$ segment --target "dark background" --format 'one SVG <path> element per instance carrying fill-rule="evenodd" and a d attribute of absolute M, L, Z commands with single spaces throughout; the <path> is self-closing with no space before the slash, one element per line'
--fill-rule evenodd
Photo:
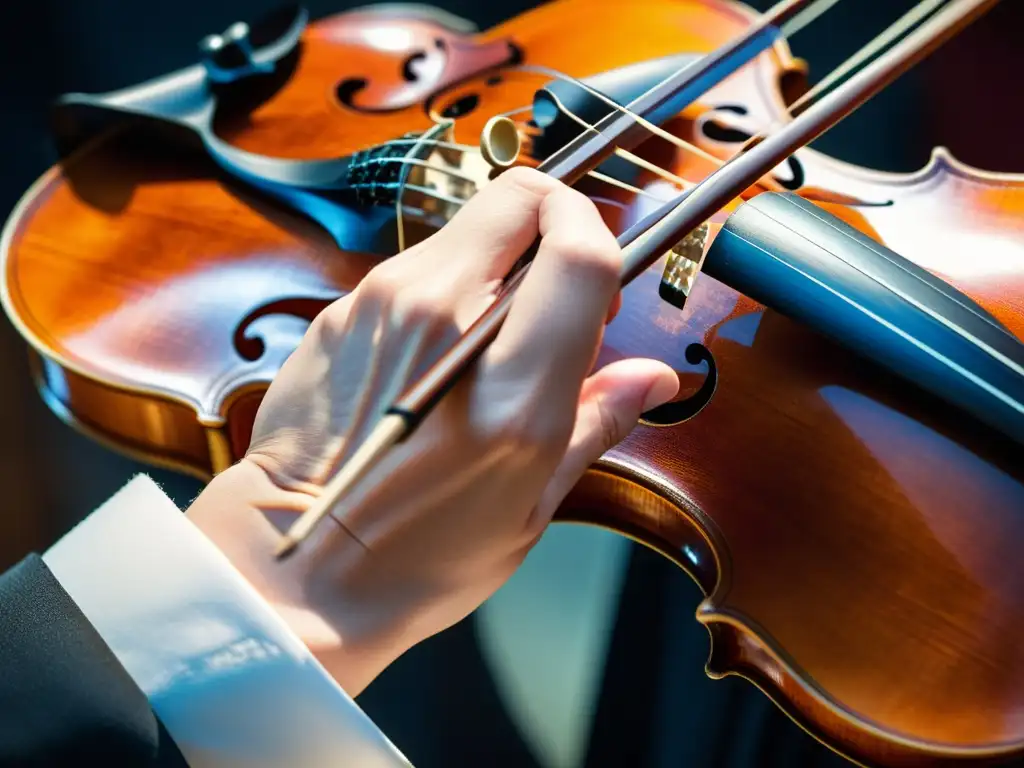
<path fill-rule="evenodd" d="M 592 730 L 587 766 L 651 765 L 780 766 L 841 764 L 782 716 L 747 684 L 733 680 L 712 683 L 702 675 L 708 636 L 691 618 L 700 596 L 687 577 L 638 549 L 631 558 Z M 239 19 L 252 19 L 278 4 L 273 0 L 6 0 L 0 4 L 0 213 L 5 217 L 25 190 L 55 159 L 47 131 L 45 107 L 64 90 L 102 91 L 127 85 L 193 62 L 196 40 Z M 990 170 L 1024 172 L 1022 88 L 1024 2 L 1008 0 L 816 143 L 817 148 L 848 161 L 879 169 L 907 171 L 922 167 L 934 145 L 945 145 L 967 163 Z M 138 471 L 149 470 L 184 507 L 199 490 L 197 482 L 139 465 L 98 446 L 66 427 L 44 407 L 28 380 L 23 343 L 5 319 L 0 322 L 0 485 L 6 498 L 0 523 L 0 569 L 8 566 L 29 550 L 43 550 Z M 535 766 L 498 699 L 480 659 L 470 620 L 408 654 L 364 694 L 360 703 L 420 768 L 445 765 Z M 912 4 L 903 0 L 848 0 L 792 41 L 794 52 L 810 61 L 814 80 Z M 436 0 L 435 4 L 487 27 L 535 5 L 529 0 Z M 306 0 L 314 19 L 356 5 L 345 0 Z M 770 3 L 758 0 L 749 4 L 763 11 Z"/>

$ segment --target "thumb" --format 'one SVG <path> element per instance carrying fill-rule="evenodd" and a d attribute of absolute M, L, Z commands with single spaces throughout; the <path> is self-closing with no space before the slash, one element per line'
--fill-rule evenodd
<path fill-rule="evenodd" d="M 642 413 L 671 400 L 679 390 L 679 378 L 670 366 L 658 361 L 647 359 L 625 359 L 609 364 L 586 379 L 583 385 L 574 428 L 565 456 L 545 490 L 535 514 L 541 519 L 534 521 L 544 526 L 550 521 L 558 507 L 586 470 L 606 452 L 626 437 L 636 425 Z"/>

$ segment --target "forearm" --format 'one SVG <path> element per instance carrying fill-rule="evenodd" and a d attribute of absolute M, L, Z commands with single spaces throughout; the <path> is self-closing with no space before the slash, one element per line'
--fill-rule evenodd
<path fill-rule="evenodd" d="M 301 572 L 310 566 L 310 561 L 295 559 L 277 561 L 272 557 L 281 532 L 309 502 L 310 497 L 278 488 L 258 466 L 244 461 L 215 477 L 185 514 L 226 556 L 282 618 L 349 695 L 355 697 L 404 650 L 396 636 L 400 633 L 398 628 L 386 625 L 381 608 L 356 598 L 340 585 L 331 585 L 329 577 Z M 314 557 L 311 565 L 329 571 L 331 564 Z M 365 552 L 353 542 L 352 556 L 366 556 Z"/>

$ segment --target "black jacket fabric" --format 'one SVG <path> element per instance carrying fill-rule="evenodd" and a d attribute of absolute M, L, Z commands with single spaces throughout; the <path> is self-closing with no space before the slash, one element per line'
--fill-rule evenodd
<path fill-rule="evenodd" d="M 176 768 L 187 765 L 142 692 L 38 555 L 30 555 L 0 577 L 0 766 L 107 766 Z"/>

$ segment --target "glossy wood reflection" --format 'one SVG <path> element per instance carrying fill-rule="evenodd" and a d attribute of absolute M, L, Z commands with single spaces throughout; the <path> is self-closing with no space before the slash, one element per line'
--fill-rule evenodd
<path fill-rule="evenodd" d="M 997 762 L 1024 749 L 1024 583 L 1024 456 L 1021 451 L 913 388 L 708 277 L 701 277 L 684 313 L 658 299 L 659 263 L 624 291 L 622 309 L 607 331 L 600 364 L 626 356 L 653 356 L 677 366 L 686 397 L 705 377 L 682 357 L 688 343 L 705 343 L 716 359 L 721 381 L 709 406 L 692 421 L 663 427 L 641 426 L 587 475 L 560 511 L 560 518 L 610 527 L 664 553 L 691 574 L 709 597 L 696 611 L 713 638 L 711 674 L 741 673 L 758 685 L 812 734 L 856 761 L 884 766 Z M 384 253 L 341 252 L 319 228 L 223 178 L 211 162 L 134 133 L 114 135 L 46 175 L 25 199 L 4 231 L 1 296 L 12 320 L 31 346 L 37 383 L 53 410 L 92 436 L 148 459 L 205 477 L 243 455 L 262 392 L 320 307 L 351 290 Z M 473 145 L 489 116 L 528 104 L 544 77 L 514 69 L 519 60 L 583 77 L 670 54 L 711 50 L 747 27 L 753 12 L 726 0 L 636 0 L 624 14 L 619 0 L 558 0 L 478 35 L 436 18 L 342 14 L 311 26 L 293 81 L 245 120 L 224 116 L 218 132 L 239 147 L 279 157 L 325 157 L 349 154 L 432 125 L 427 109 L 457 113 L 453 138 Z M 929 167 L 908 175 L 874 173 L 804 150 L 776 170 L 773 176 L 970 295 L 1024 339 L 1024 177 L 979 172 L 938 151 Z M 671 121 L 667 128 L 723 160 L 776 118 L 801 90 L 803 67 L 780 43 Z M 658 203 L 588 179 L 579 186 L 595 197 L 610 226 L 619 231 Z M 715 164 L 663 142 L 650 141 L 635 151 L 684 178 L 697 181 Z M 649 195 L 665 196 L 668 183 L 645 170 L 633 179 Z M 585 15 L 591 22 L 566 37 L 564 22 Z M 404 77 L 412 55 L 416 78 Z"/>

